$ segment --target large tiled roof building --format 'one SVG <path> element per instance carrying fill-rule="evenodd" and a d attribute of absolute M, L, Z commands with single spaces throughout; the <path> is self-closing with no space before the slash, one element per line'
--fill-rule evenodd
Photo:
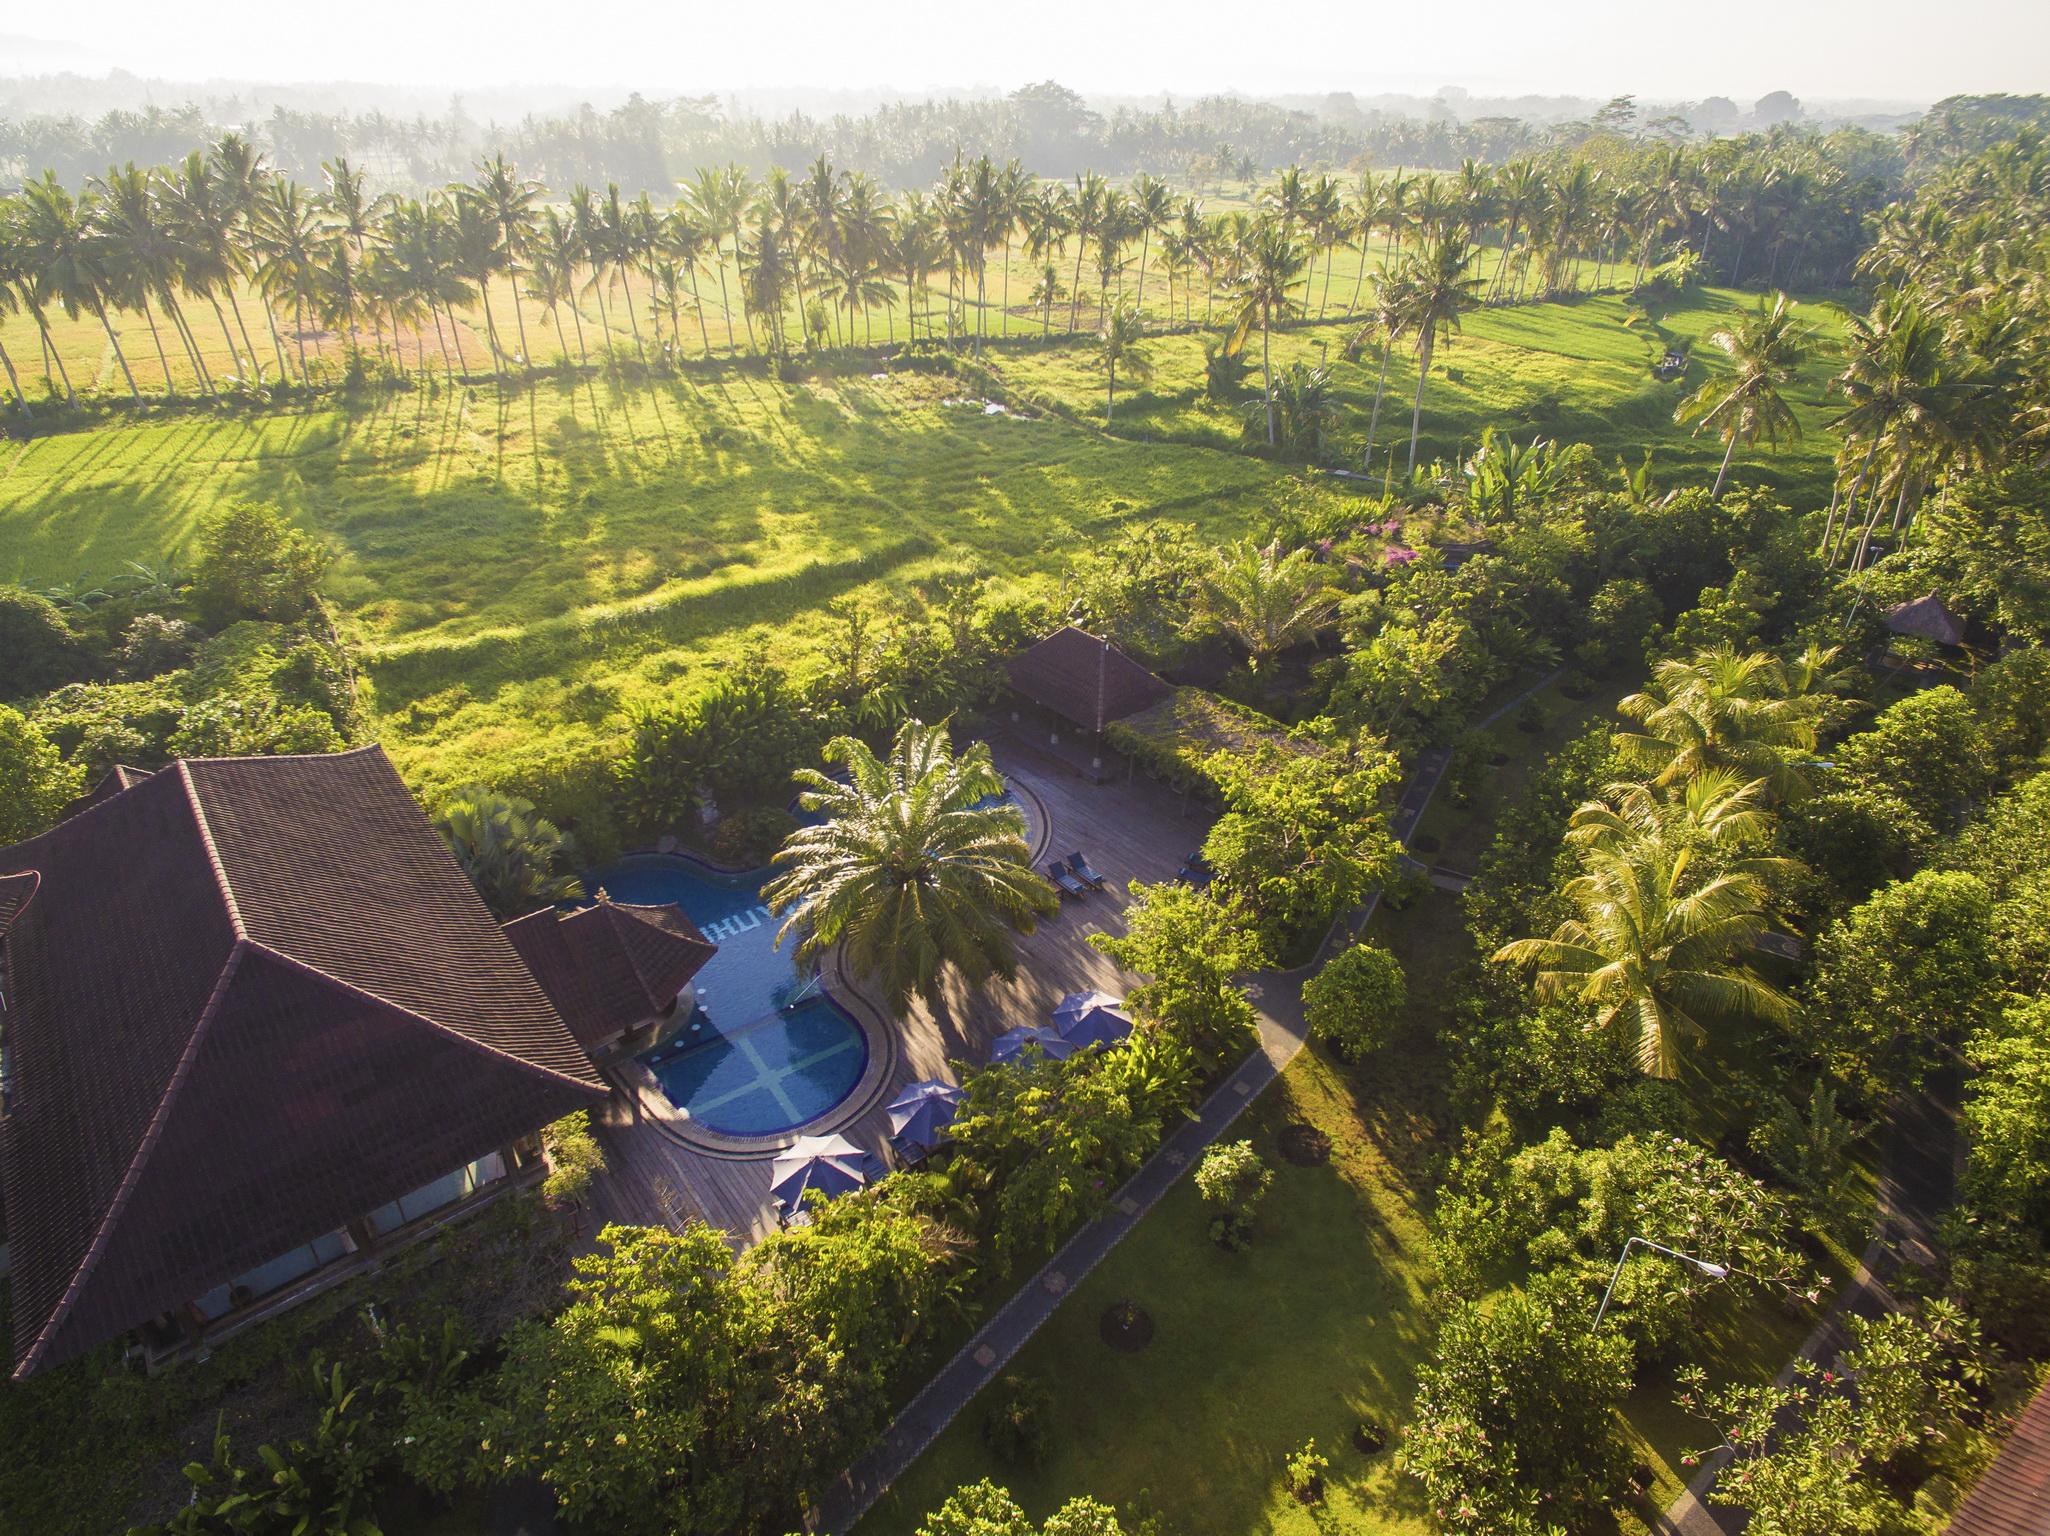
<path fill-rule="evenodd" d="M 17 1376 L 61 1362 L 135 1329 L 168 1346 L 458 1205 L 523 1161 L 540 1126 L 602 1099 L 607 1089 L 558 1009 L 485 908 L 379 748 L 330 755 L 183 762 L 104 785 L 50 833 L 0 852 L 0 1050 L 4 1050 L 0 1161 L 11 1253 L 13 1356 Z"/>

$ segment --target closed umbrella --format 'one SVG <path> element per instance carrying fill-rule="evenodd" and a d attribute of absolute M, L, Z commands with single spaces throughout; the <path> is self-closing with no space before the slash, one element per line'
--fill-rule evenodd
<path fill-rule="evenodd" d="M 907 1156 L 921 1156 L 943 1143 L 963 1097 L 958 1087 L 943 1080 L 935 1079 L 912 1083 L 896 1096 L 887 1107 L 892 1127 L 892 1143 Z"/>
<path fill-rule="evenodd" d="M 1005 1032 L 997 1038 L 991 1049 L 990 1061 L 993 1065 L 1012 1062 L 1029 1048 L 1036 1045 L 1044 1055 L 1054 1060 L 1063 1060 L 1072 1055 L 1080 1047 L 1054 1030 L 1037 1026 L 1019 1026 Z"/>
<path fill-rule="evenodd" d="M 874 1158 L 843 1136 L 837 1135 L 799 1137 L 792 1146 L 775 1158 L 772 1165 L 772 1193 L 788 1211 L 801 1210 L 805 1192 L 812 1189 L 833 1198 L 864 1187 L 878 1171 Z"/>

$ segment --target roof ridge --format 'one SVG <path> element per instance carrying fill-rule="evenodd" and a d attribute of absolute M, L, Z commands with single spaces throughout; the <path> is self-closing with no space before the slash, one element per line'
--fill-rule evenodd
<path fill-rule="evenodd" d="M 187 759 L 176 759 L 174 763 L 188 802 L 218 890 L 223 900 L 232 931 L 239 944 L 249 938 L 236 897 L 228 876 Z"/>
<path fill-rule="evenodd" d="M 198 1016 L 135 1151 L 67 1285 L 27 1349 L 22 1351 L 13 1373 L 17 1381 L 33 1369 L 69 1313 L 106 1246 L 135 1189 L 149 1155 L 160 1138 L 175 1098 L 188 1076 L 202 1039 L 217 1015 L 247 949 L 255 947 L 238 933 L 206 1003 Z"/>
<path fill-rule="evenodd" d="M 579 1078 L 481 1040 L 449 1025 L 362 987 L 346 981 L 298 957 L 260 941 L 249 940 L 247 947 L 351 996 L 359 998 L 453 1038 L 490 1056 L 497 1057 L 527 1071 L 582 1088 L 608 1092 L 603 1085 Z M 554 1003 L 542 992 L 543 1001 L 554 1012 Z"/>

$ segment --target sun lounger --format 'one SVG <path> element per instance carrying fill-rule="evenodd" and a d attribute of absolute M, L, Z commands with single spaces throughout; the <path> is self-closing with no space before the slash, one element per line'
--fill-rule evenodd
<path fill-rule="evenodd" d="M 1055 860 L 1047 866 L 1048 875 L 1063 895 L 1078 897 L 1087 896 L 1089 888 L 1074 876 L 1061 861 Z"/>
<path fill-rule="evenodd" d="M 1067 864 L 1075 876 L 1094 889 L 1101 890 L 1105 888 L 1105 879 L 1091 868 L 1081 852 L 1070 853 Z"/>

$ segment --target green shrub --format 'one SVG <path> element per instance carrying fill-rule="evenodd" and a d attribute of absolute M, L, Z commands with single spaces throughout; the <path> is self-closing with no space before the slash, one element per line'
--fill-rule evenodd
<path fill-rule="evenodd" d="M 51 600 L 13 585 L 0 585 L 0 700 L 25 699 L 86 677 L 90 670 L 90 660 L 85 647 L 61 611 Z"/>
<path fill-rule="evenodd" d="M 709 850 L 716 862 L 728 868 L 753 869 L 764 865 L 798 825 L 797 817 L 778 807 L 758 806 L 743 809 L 722 818 L 713 830 Z"/>
<path fill-rule="evenodd" d="M 241 619 L 291 620 L 306 613 L 316 605 L 318 584 L 332 558 L 327 548 L 291 524 L 275 508 L 237 502 L 203 521 L 198 555 L 193 568 L 192 603 L 204 622 L 215 629 Z"/>
<path fill-rule="evenodd" d="M 1399 1027 L 1407 1009 L 1406 979 L 1400 961 L 1384 947 L 1372 942 L 1360 942 L 1334 956 L 1302 988 L 1306 1014 L 1313 1036 L 1329 1043 L 1349 1060 L 1360 1060 L 1385 1046 Z"/>
<path fill-rule="evenodd" d="M 1050 1390 L 1037 1378 L 1020 1374 L 1008 1374 L 999 1381 L 983 1423 L 983 1438 L 991 1453 L 1001 1461 L 1015 1465 L 1035 1467 L 1042 1463 L 1049 1448 L 1052 1401 Z"/>
<path fill-rule="evenodd" d="M 541 1187 L 543 1196 L 553 1205 L 579 1205 L 595 1176 L 605 1170 L 606 1162 L 603 1151 L 591 1132 L 588 1111 L 576 1111 L 544 1128 L 542 1135 L 550 1170 Z"/>
<path fill-rule="evenodd" d="M 1329 1470 L 1329 1458 L 1318 1452 L 1315 1439 L 1311 1438 L 1290 1454 L 1285 1461 L 1284 1480 L 1289 1490 L 1301 1503 L 1314 1504 L 1322 1501 L 1324 1479 Z"/>
<path fill-rule="evenodd" d="M 1249 1140 L 1211 1146 L 1202 1157 L 1194 1176 L 1199 1195 L 1218 1212 L 1211 1224 L 1211 1237 L 1228 1248 L 1237 1249 L 1250 1237 L 1254 1215 L 1272 1183 L 1273 1174 L 1255 1152 Z"/>

